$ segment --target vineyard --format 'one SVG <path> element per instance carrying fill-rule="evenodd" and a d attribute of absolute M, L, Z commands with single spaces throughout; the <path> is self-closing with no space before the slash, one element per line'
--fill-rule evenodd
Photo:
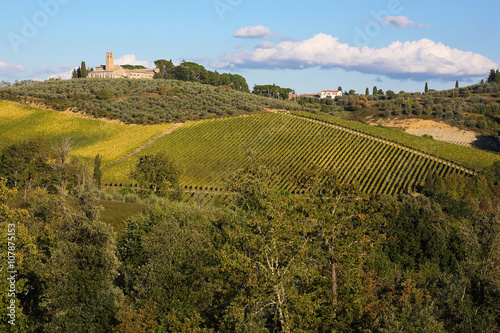
<path fill-rule="evenodd" d="M 100 153 L 104 164 L 110 163 L 131 152 L 137 147 L 142 145 L 171 128 L 173 124 L 166 124 L 146 126 L 133 126 L 100 121 L 81 117 L 74 115 L 24 106 L 9 102 L 0 101 L 0 149 L 17 142 L 42 137 L 49 146 L 56 144 L 67 138 L 71 139 L 73 146 L 73 154 L 89 161 Z"/>
<path fill-rule="evenodd" d="M 130 174 L 138 158 L 143 155 L 161 151 L 170 156 L 180 168 L 181 176 L 180 181 L 190 200 L 204 204 L 215 194 L 220 193 L 222 199 L 228 194 L 220 191 L 225 187 L 225 180 L 231 172 L 254 163 L 264 163 L 274 172 L 273 184 L 294 193 L 304 190 L 295 187 L 295 181 L 305 169 L 317 166 L 336 172 L 342 183 L 358 183 L 362 191 L 369 193 L 384 193 L 393 194 L 413 190 L 424 182 L 427 175 L 436 173 L 443 177 L 453 172 L 470 175 L 500 159 L 498 155 L 476 149 L 454 145 L 414 136 L 384 128 L 370 126 L 307 113 L 267 113 L 188 122 L 183 124 L 141 125 L 127 125 L 102 121 L 0 101 L 0 147 L 42 136 L 50 147 L 68 137 L 73 141 L 73 154 L 90 162 L 97 154 L 101 154 L 104 168 L 103 183 L 115 186 L 135 185 Z"/>
<path fill-rule="evenodd" d="M 417 186 L 422 185 L 428 173 L 437 174 L 443 177 L 451 173 L 471 174 L 472 172 L 458 165 L 418 151 L 386 141 L 378 140 L 371 136 L 303 118 L 281 113 L 268 113 L 243 117 L 211 120 L 187 123 L 172 133 L 158 140 L 140 154 L 165 151 L 181 168 L 181 183 L 188 189 L 216 189 L 224 186 L 224 179 L 230 172 L 258 161 L 264 163 L 273 170 L 274 177 L 273 184 L 281 188 L 293 192 L 299 191 L 294 186 L 294 181 L 305 169 L 317 166 L 336 171 L 342 183 L 357 183 L 363 192 L 393 194 L 411 190 Z M 105 171 L 105 181 L 109 183 L 130 183 L 128 176 L 138 156 L 129 159 L 111 167 Z"/>
<path fill-rule="evenodd" d="M 345 120 L 330 116 L 298 111 L 291 114 L 303 117 L 316 119 L 326 123 L 333 124 L 349 129 L 365 133 L 377 138 L 381 138 L 387 140 L 445 159 L 466 167 L 472 169 L 480 171 L 493 164 L 494 161 L 500 160 L 500 155 L 486 151 L 469 147 L 461 146 L 449 143 L 409 134 L 399 131 L 377 126 L 372 126 L 358 122 Z"/>

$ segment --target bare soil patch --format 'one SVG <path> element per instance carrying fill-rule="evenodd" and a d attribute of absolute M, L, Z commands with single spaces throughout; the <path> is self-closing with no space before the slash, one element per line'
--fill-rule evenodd
<path fill-rule="evenodd" d="M 479 135 L 475 132 L 458 128 L 445 123 L 432 120 L 414 119 L 391 119 L 387 120 L 378 120 L 369 122 L 370 125 L 376 125 L 380 124 L 386 127 L 402 129 L 406 133 L 419 136 L 430 135 L 436 140 L 442 141 L 464 146 L 472 147 L 478 140 Z"/>

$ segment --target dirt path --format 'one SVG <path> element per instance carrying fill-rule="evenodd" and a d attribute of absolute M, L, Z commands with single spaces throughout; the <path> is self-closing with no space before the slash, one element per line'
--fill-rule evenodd
<path fill-rule="evenodd" d="M 140 146 L 133 151 L 113 162 L 107 165 L 102 169 L 105 170 L 129 158 L 134 155 L 139 153 L 153 144 L 158 140 L 163 137 L 171 133 L 183 125 L 185 124 L 183 123 L 174 123 L 173 126 L 161 133 L 159 135 Z"/>
<path fill-rule="evenodd" d="M 393 146 L 397 147 L 416 154 L 444 164 L 453 167 L 466 173 L 472 175 L 476 175 L 476 172 L 456 163 L 443 159 L 431 154 L 412 148 L 394 142 L 389 140 L 384 139 L 365 133 L 361 132 L 338 125 L 330 123 L 325 121 L 314 119 L 292 114 L 289 115 L 296 117 L 328 126 L 361 136 L 362 137 L 367 137 L 380 142 Z"/>

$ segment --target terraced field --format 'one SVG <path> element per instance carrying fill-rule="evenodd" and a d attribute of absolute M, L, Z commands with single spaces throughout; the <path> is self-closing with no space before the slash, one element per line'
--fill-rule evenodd
<path fill-rule="evenodd" d="M 260 159 L 275 171 L 274 184 L 286 190 L 294 191 L 293 180 L 305 169 L 315 165 L 336 170 L 343 183 L 359 183 L 363 191 L 370 193 L 385 193 L 392 194 L 410 190 L 415 186 L 421 184 L 429 172 L 444 176 L 453 172 L 471 174 L 472 172 L 459 165 L 413 149 L 375 138 L 366 134 L 348 130 L 317 121 L 280 113 L 268 113 L 244 117 L 221 119 L 188 123 L 167 136 L 160 139 L 139 154 L 108 169 L 105 173 L 105 181 L 113 183 L 125 183 L 132 168 L 139 155 L 160 151 L 164 151 L 175 160 L 182 170 L 181 184 L 198 188 L 224 186 L 224 178 L 229 172 Z"/>

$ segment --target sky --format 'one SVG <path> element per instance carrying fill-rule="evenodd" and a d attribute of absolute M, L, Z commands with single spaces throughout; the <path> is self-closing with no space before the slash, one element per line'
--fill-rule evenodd
<path fill-rule="evenodd" d="M 324 90 L 335 90 L 340 86 L 345 92 L 352 89 L 360 93 L 375 86 L 383 90 L 415 92 L 423 90 L 427 81 L 430 89 L 452 89 L 457 79 L 461 86 L 473 84 L 487 77 L 490 69 L 500 67 L 500 37 L 497 18 L 500 7 L 499 0 L 486 0 L 474 2 L 412 0 L 306 1 L 286 0 L 205 0 L 164 1 L 29 0 L 4 2 L 0 14 L 0 82 L 27 79 L 45 80 L 54 77 L 69 78 L 72 70 L 84 60 L 90 68 L 105 64 L 105 52 L 114 52 L 116 64 L 141 64 L 151 68 L 156 59 L 171 59 L 177 64 L 184 60 L 200 63 L 210 70 L 240 74 L 246 78 L 250 88 L 255 84 L 274 84 L 295 89 L 297 93 L 314 93 Z"/>

